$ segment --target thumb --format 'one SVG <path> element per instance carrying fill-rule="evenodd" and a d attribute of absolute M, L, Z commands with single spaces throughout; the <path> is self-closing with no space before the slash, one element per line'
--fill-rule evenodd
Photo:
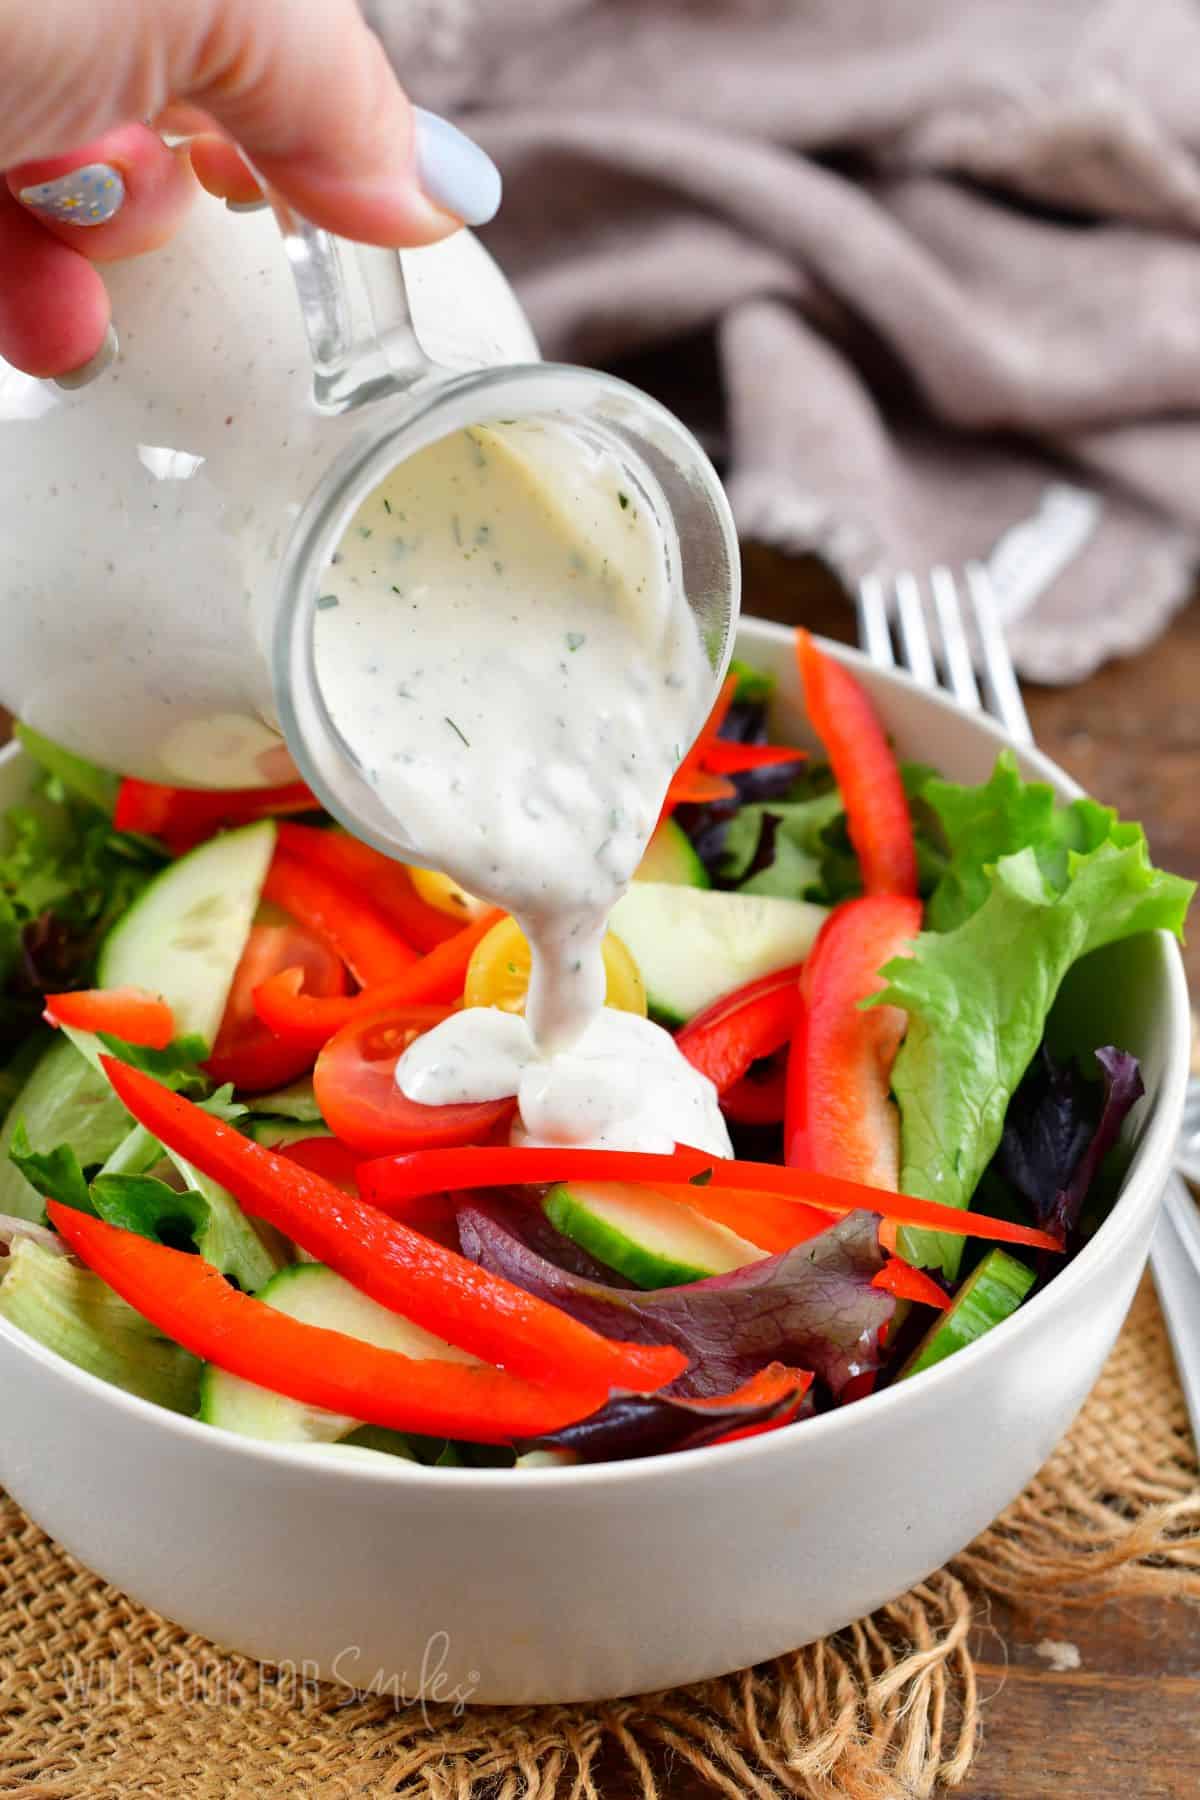
<path fill-rule="evenodd" d="M 152 7 L 96 6 L 93 0 L 46 0 L 37 8 L 0 1 L 6 48 L 0 74 L 0 166 L 56 153 L 130 119 L 158 116 L 169 100 L 186 99 L 201 107 L 240 145 L 262 175 L 308 218 L 344 236 L 391 245 L 417 245 L 444 237 L 462 222 L 482 223 L 497 210 L 501 178 L 485 153 L 449 123 L 412 108 L 354 0 L 158 0 Z M 114 10 L 136 20 L 123 34 L 113 28 Z"/>

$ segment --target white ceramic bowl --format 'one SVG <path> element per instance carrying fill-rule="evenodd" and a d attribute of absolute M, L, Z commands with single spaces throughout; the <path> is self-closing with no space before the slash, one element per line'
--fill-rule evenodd
<path fill-rule="evenodd" d="M 85 1562 L 142 1602 L 225 1646 L 397 1694 L 501 1702 L 597 1699 L 689 1681 L 764 1659 L 841 1627 L 903 1591 L 965 1545 L 1028 1481 L 1066 1428 L 1094 1381 L 1134 1295 L 1182 1110 L 1189 1044 L 1186 990 L 1176 946 L 1159 935 L 1102 952 L 1072 980 L 1096 1020 L 1089 1044 L 1112 1040 L 1141 1056 L 1148 1094 L 1130 1124 L 1135 1147 L 1119 1202 L 1097 1237 L 1048 1289 L 986 1338 L 918 1379 L 793 1429 L 728 1446 L 631 1463 L 529 1473 L 432 1470 L 381 1458 L 372 1464 L 249 1441 L 162 1411 L 80 1372 L 0 1321 L 0 1390 L 5 1394 L 0 1480 L 47 1530 Z M 838 648 L 868 686 L 901 751 L 967 781 L 984 779 L 1003 740 L 997 729 Z M 802 715 L 789 634 L 774 625 L 744 621 L 740 653 L 779 676 L 779 727 L 791 739 Z M 20 796 L 27 776 L 19 754 L 0 761 L 0 805 Z M 1069 797 L 1079 790 L 1043 757 L 1022 751 L 1022 765 Z"/>

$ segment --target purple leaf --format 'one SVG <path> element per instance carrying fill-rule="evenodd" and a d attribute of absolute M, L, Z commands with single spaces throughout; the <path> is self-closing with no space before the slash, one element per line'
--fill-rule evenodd
<path fill-rule="evenodd" d="M 622 1460 L 702 1447 L 734 1431 L 767 1424 L 804 1410 L 805 1397 L 796 1390 L 768 1402 L 751 1402 L 729 1398 L 726 1402 L 700 1401 L 662 1393 L 646 1395 L 616 1391 L 599 1411 L 554 1433 L 518 1444 L 519 1454 L 535 1450 L 567 1450 L 584 1462 Z"/>
<path fill-rule="evenodd" d="M 837 1397 L 851 1377 L 879 1367 L 881 1361 L 880 1330 L 893 1317 L 894 1299 L 870 1284 L 883 1262 L 876 1215 L 858 1211 L 793 1249 L 703 1281 L 651 1291 L 620 1288 L 571 1274 L 535 1251 L 525 1239 L 530 1203 L 472 1198 L 459 1206 L 458 1224 L 463 1253 L 487 1269 L 557 1306 L 608 1338 L 646 1344 L 672 1344 L 686 1352 L 691 1364 L 670 1388 L 677 1397 L 709 1397 L 730 1392 L 773 1361 L 813 1372 Z"/>
<path fill-rule="evenodd" d="M 1029 1205 L 1038 1224 L 1066 1241 L 1076 1230 L 1089 1191 L 1107 1155 L 1115 1143 L 1126 1115 L 1145 1091 L 1136 1057 L 1113 1047 L 1101 1047 L 1094 1052 L 1103 1076 L 1102 1085 L 1085 1079 L 1073 1063 L 1057 1064 L 1044 1046 L 1011 1100 L 997 1157 L 998 1170 Z"/>

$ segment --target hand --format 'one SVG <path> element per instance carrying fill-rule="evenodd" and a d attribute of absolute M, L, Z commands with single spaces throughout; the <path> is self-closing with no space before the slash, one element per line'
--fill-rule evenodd
<path fill-rule="evenodd" d="M 448 123 L 411 106 L 353 0 L 0 0 L 0 317 L 0 356 L 30 373 L 77 385 L 112 359 L 109 302 L 95 264 L 152 251 L 171 237 L 194 196 L 196 180 L 236 207 L 260 199 L 258 185 L 238 150 L 304 215 L 341 235 L 377 244 L 416 247 L 493 216 L 500 199 L 500 177 L 486 154 Z M 146 120 L 192 141 L 170 150 L 152 127 L 131 120 Z"/>

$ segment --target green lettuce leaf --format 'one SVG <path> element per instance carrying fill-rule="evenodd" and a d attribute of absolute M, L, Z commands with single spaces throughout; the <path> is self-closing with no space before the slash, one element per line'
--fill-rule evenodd
<path fill-rule="evenodd" d="M 180 1192 L 161 1180 L 145 1174 L 102 1174 L 92 1183 L 91 1194 L 94 1211 L 108 1223 L 171 1247 L 191 1250 L 198 1246 L 209 1220 L 209 1208 L 204 1198 L 190 1188 Z"/>
<path fill-rule="evenodd" d="M 1043 1038 L 1048 1014 L 1065 974 L 1081 956 L 1120 939 L 1160 927 L 1179 934 L 1195 884 L 1153 868 L 1140 826 L 1117 824 L 1113 815 L 1089 802 L 1047 812 L 1042 796 L 1013 789 L 1009 770 L 1003 766 L 979 794 L 1008 795 L 1002 805 L 939 796 L 951 846 L 944 902 L 935 893 L 931 917 L 958 921 L 949 929 L 922 932 L 912 956 L 886 965 L 887 988 L 872 1002 L 898 1005 L 908 1012 L 908 1030 L 893 1070 L 892 1087 L 901 1111 L 901 1190 L 965 1208 L 1000 1141 L 1008 1104 Z M 911 1229 L 902 1234 L 902 1254 L 952 1276 L 958 1271 L 962 1240 Z M 1040 832 L 1039 839 L 987 866 L 980 840 L 1005 843 L 1017 817 L 1026 833 Z M 1097 837 L 1103 823 L 1108 836 L 1081 852 L 1072 844 Z"/>
<path fill-rule="evenodd" d="M 27 747 L 44 766 L 41 786 L 28 805 L 7 809 L 0 834 L 0 1056 L 6 1055 L 36 1023 L 45 993 L 87 984 L 98 945 L 112 923 L 123 913 L 162 863 L 162 852 L 141 839 L 114 830 L 108 810 L 112 780 L 35 734 L 23 733 Z"/>
<path fill-rule="evenodd" d="M 209 1077 L 200 1065 L 209 1052 L 209 1047 L 203 1038 L 193 1035 L 176 1038 L 165 1048 L 160 1050 L 133 1044 L 108 1033 L 96 1034 L 105 1051 L 131 1067 L 149 1075 L 172 1090 L 191 1098 L 197 1098 L 207 1093 L 210 1085 Z"/>
<path fill-rule="evenodd" d="M 56 1200 L 83 1212 L 90 1213 L 94 1210 L 90 1199 L 88 1185 L 75 1150 L 65 1142 L 48 1151 L 38 1151 L 33 1148 L 23 1121 L 17 1121 L 8 1144 L 8 1157 L 38 1195 L 39 1217 L 42 1202 L 47 1199 Z"/>
<path fill-rule="evenodd" d="M 926 910 L 926 928 L 942 932 L 955 929 L 983 904 L 991 888 L 992 871 L 1001 858 L 1031 847 L 1048 882 L 1059 893 L 1067 883 L 1069 854 L 1086 855 L 1107 841 L 1120 846 L 1136 846 L 1144 838 L 1139 825 L 1120 823 L 1114 810 L 1085 797 L 1061 807 L 1048 783 L 1024 783 L 1012 751 L 1001 752 L 988 783 L 973 787 L 952 784 L 928 771 L 919 798 L 938 816 L 945 845 L 945 863 Z"/>

